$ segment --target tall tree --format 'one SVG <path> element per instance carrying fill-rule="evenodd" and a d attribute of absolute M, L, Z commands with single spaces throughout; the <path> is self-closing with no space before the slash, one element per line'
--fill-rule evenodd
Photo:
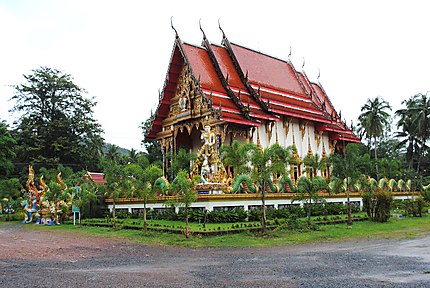
<path fill-rule="evenodd" d="M 385 130 L 390 130 L 390 114 L 386 111 L 391 109 L 391 107 L 388 102 L 387 102 L 378 96 L 377 98 L 367 100 L 366 104 L 361 107 L 361 113 L 358 120 L 361 127 L 369 139 L 374 139 L 374 150 L 375 160 L 377 160 L 377 153 L 378 139 L 383 135 Z M 376 163 L 376 170 L 378 174 L 378 167 Z"/>
<path fill-rule="evenodd" d="M 140 152 L 139 152 L 133 148 L 128 152 L 127 158 L 127 162 L 132 163 L 138 163 L 139 158 L 140 154 Z"/>
<path fill-rule="evenodd" d="M 161 146 L 160 141 L 155 141 L 147 138 L 147 134 L 149 133 L 151 126 L 152 121 L 152 117 L 147 118 L 144 122 L 143 121 L 140 127 L 142 130 L 143 135 L 143 139 L 141 143 L 145 148 L 146 151 L 145 154 L 148 158 L 149 162 L 157 165 L 161 167 L 162 167 L 163 155 L 162 157 Z"/>
<path fill-rule="evenodd" d="M 196 197 L 196 192 L 194 188 L 195 186 L 195 181 L 189 179 L 187 172 L 181 169 L 177 175 L 177 176 L 172 183 L 170 187 L 171 196 L 175 194 L 179 197 L 179 203 L 184 206 L 185 212 L 185 224 L 186 222 L 185 235 L 188 239 L 190 235 L 189 230 L 188 219 L 189 209 L 192 203 L 196 201 L 197 195 Z"/>
<path fill-rule="evenodd" d="M 129 191 L 133 193 L 133 197 L 143 199 L 144 208 L 143 212 L 144 230 L 146 233 L 147 229 L 147 204 L 150 199 L 154 197 L 155 192 L 152 188 L 151 184 L 153 184 L 157 178 L 162 176 L 162 169 L 157 166 L 153 165 L 144 168 L 137 164 L 128 164 L 125 168 L 126 174 L 132 183 L 132 189 Z"/>
<path fill-rule="evenodd" d="M 310 225 L 311 223 L 312 205 L 319 202 L 323 202 L 324 200 L 320 195 L 319 197 L 319 192 L 322 191 L 327 190 L 327 184 L 324 178 L 320 176 L 316 176 L 309 180 L 306 176 L 301 176 L 298 181 L 298 193 L 296 197 L 292 200 L 298 200 L 304 202 L 304 207 L 306 211 L 307 215 L 307 224 Z"/>
<path fill-rule="evenodd" d="M 282 147 L 278 144 L 274 144 L 271 146 L 263 149 L 252 143 L 253 146 L 251 152 L 251 161 L 253 166 L 252 175 L 253 180 L 258 183 L 261 188 L 262 212 L 262 232 L 264 233 L 266 230 L 266 215 L 265 194 L 267 193 L 266 189 L 268 182 L 273 180 L 276 175 L 284 175 L 286 171 L 286 165 L 288 164 L 290 157 L 290 150 Z"/>
<path fill-rule="evenodd" d="M 74 83 L 71 75 L 46 67 L 41 67 L 24 76 L 26 83 L 13 86 L 16 94 L 10 99 L 16 102 L 14 108 L 10 111 L 19 113 L 18 125 L 15 130 L 18 143 L 17 155 L 20 161 L 28 163 L 33 162 L 49 165 L 62 163 L 73 167 L 75 171 L 87 167 L 94 168 L 98 166 L 103 140 L 101 136 L 102 128 L 93 117 L 93 109 L 96 104 L 93 98 L 84 98 L 85 91 Z"/>
<path fill-rule="evenodd" d="M 120 159 L 121 155 L 119 151 L 119 149 L 120 147 L 114 144 L 109 144 L 105 146 L 107 146 L 107 149 L 104 155 L 106 158 L 112 161 L 116 162 L 120 162 Z"/>
<path fill-rule="evenodd" d="M 195 154 L 193 153 L 188 152 L 185 148 L 181 147 L 176 153 L 174 156 L 173 156 L 169 174 L 174 175 L 181 170 L 184 170 L 189 173 L 191 169 L 190 165 L 191 161 L 195 160 L 197 158 Z"/>
<path fill-rule="evenodd" d="M 427 143 L 430 137 L 430 97 L 427 97 L 427 94 L 422 94 L 420 93 L 413 96 L 409 99 L 402 102 L 407 107 L 396 111 L 396 115 L 400 117 L 397 126 L 403 130 L 396 135 L 406 139 L 402 142 L 408 142 L 407 155 L 409 161 L 409 167 L 412 168 L 414 159 L 416 157 L 416 171 L 420 173 L 421 164 L 423 158 L 428 147 Z"/>
<path fill-rule="evenodd" d="M 6 177 L 10 175 L 14 168 L 14 163 L 13 163 L 15 156 L 14 148 L 16 141 L 12 136 L 7 126 L 4 122 L 0 121 L 0 179 Z"/>
<path fill-rule="evenodd" d="M 113 204 L 112 210 L 113 224 L 116 228 L 116 203 L 119 198 L 125 195 L 129 187 L 129 182 L 126 176 L 125 170 L 123 166 L 109 159 L 103 159 L 102 163 L 103 167 L 104 175 L 106 182 L 103 187 L 105 196 L 108 198 L 112 198 Z"/>
<path fill-rule="evenodd" d="M 346 189 L 347 199 L 347 206 L 348 218 L 347 225 L 350 226 L 352 225 L 351 207 L 350 200 L 350 183 L 354 183 L 359 180 L 362 175 L 369 171 L 370 161 L 368 154 L 360 156 L 359 153 L 359 144 L 351 143 L 346 146 L 346 152 L 342 155 L 337 154 L 333 155 L 333 175 L 341 180 L 346 179 L 347 185 Z"/>

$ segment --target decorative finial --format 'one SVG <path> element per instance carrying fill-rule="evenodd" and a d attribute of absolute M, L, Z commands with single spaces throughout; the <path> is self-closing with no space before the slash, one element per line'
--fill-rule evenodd
<path fill-rule="evenodd" d="M 202 28 L 201 23 L 201 17 L 199 20 L 199 25 L 201 32 L 202 30 L 203 35 L 203 39 L 204 41 L 207 40 L 205 33 Z"/>
<path fill-rule="evenodd" d="M 179 37 L 179 36 L 176 29 L 174 28 L 173 23 L 173 16 L 171 16 L 171 28 L 174 30 L 176 39 L 180 38 Z"/>
<path fill-rule="evenodd" d="M 303 60 L 302 69 L 303 69 L 305 65 L 305 58 L 303 56 Z"/>
<path fill-rule="evenodd" d="M 318 68 L 318 72 L 319 71 L 317 78 L 319 82 L 320 74 L 320 68 Z"/>
<path fill-rule="evenodd" d="M 222 28 L 221 29 L 220 21 L 220 17 L 218 20 L 219 28 L 223 35 L 223 39 L 226 39 L 225 33 L 224 32 Z"/>
<path fill-rule="evenodd" d="M 290 44 L 290 51 L 288 57 L 289 61 L 290 60 L 292 53 L 292 48 Z"/>

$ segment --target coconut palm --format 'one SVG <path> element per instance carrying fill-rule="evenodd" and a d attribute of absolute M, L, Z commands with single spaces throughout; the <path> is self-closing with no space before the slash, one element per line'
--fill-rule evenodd
<path fill-rule="evenodd" d="M 140 155 L 140 152 L 139 152 L 133 148 L 132 149 L 128 151 L 127 158 L 128 162 L 131 163 L 137 163 Z"/>
<path fill-rule="evenodd" d="M 416 160 L 416 171 L 419 172 L 426 147 L 428 149 L 427 142 L 430 137 L 430 98 L 427 97 L 427 94 L 416 94 L 409 99 L 402 102 L 406 107 L 406 108 L 396 111 L 396 116 L 400 117 L 396 127 L 403 129 L 397 133 L 397 136 L 405 139 L 400 143 L 407 146 L 407 153 L 406 155 L 409 168 L 413 168 L 415 158 Z"/>
<path fill-rule="evenodd" d="M 378 96 L 377 98 L 367 100 L 366 104 L 361 107 L 361 113 L 358 119 L 361 129 L 364 130 L 365 134 L 368 139 L 374 139 L 374 150 L 375 160 L 377 160 L 377 150 L 378 138 L 384 135 L 384 130 L 389 130 L 390 126 L 390 114 L 386 111 L 391 109 L 391 107 L 388 102 L 387 102 Z M 375 161 L 377 174 L 378 174 L 378 170 L 377 161 Z"/>

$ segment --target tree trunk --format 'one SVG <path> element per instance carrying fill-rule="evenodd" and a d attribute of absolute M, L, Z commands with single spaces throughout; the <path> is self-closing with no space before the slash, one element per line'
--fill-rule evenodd
<path fill-rule="evenodd" d="M 379 182 L 379 171 L 377 159 L 377 138 L 375 135 L 374 139 L 375 147 L 375 157 L 376 173 L 377 179 Z"/>
<path fill-rule="evenodd" d="M 188 207 L 186 207 L 185 210 L 186 217 L 185 218 L 186 225 L 185 230 L 185 235 L 187 239 L 189 238 L 189 234 L 188 219 Z"/>
<path fill-rule="evenodd" d="M 113 222 L 113 226 L 116 227 L 116 219 L 115 215 L 116 217 L 115 213 L 116 215 L 115 210 L 115 200 L 113 200 L 113 209 L 112 207 L 113 211 L 112 209 Z"/>
<path fill-rule="evenodd" d="M 265 181 L 263 181 L 262 198 L 262 221 L 261 219 L 262 225 L 262 232 L 265 233 L 267 228 L 266 225 L 266 213 L 265 196 Z"/>
<path fill-rule="evenodd" d="M 310 225 L 311 223 L 311 215 L 312 203 L 312 199 L 310 195 L 309 202 L 309 203 L 307 211 L 307 225 Z"/>
<path fill-rule="evenodd" d="M 144 203 L 144 216 L 143 214 L 144 218 L 143 216 L 144 220 L 144 231 L 147 232 L 147 215 L 146 204 L 146 200 Z"/>
<path fill-rule="evenodd" d="M 348 214 L 347 224 L 348 226 L 352 226 L 352 219 L 351 210 L 350 195 L 349 186 L 348 184 L 347 191 L 347 216 Z"/>

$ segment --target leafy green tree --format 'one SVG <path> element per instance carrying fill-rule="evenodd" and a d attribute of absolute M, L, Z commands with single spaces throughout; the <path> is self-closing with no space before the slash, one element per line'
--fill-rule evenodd
<path fill-rule="evenodd" d="M 152 117 L 147 118 L 144 122 L 143 121 L 140 127 L 142 130 L 143 135 L 143 139 L 141 143 L 145 148 L 146 152 L 143 153 L 148 157 L 149 162 L 158 166 L 162 167 L 163 156 L 162 155 L 161 149 L 161 145 L 160 141 L 150 140 L 152 139 L 147 138 L 147 134 L 149 133 L 151 127 L 152 121 Z"/>
<path fill-rule="evenodd" d="M 103 159 L 102 164 L 104 173 L 104 177 L 106 181 L 103 188 L 104 190 L 104 195 L 108 198 L 112 198 L 113 204 L 112 210 L 113 224 L 116 228 L 116 204 L 117 200 L 125 195 L 127 190 L 130 190 L 129 184 L 125 171 L 124 166 L 109 159 Z"/>
<path fill-rule="evenodd" d="M 79 221 L 79 225 L 81 225 L 81 218 L 84 213 L 86 207 L 97 200 L 97 193 L 98 189 L 97 184 L 89 182 L 84 182 L 79 185 L 80 186 L 75 186 L 70 188 L 72 196 L 72 204 L 77 207 L 79 208 L 80 214 Z"/>
<path fill-rule="evenodd" d="M 16 145 L 16 140 L 12 136 L 7 126 L 4 122 L 0 121 L 0 178 L 6 177 L 11 174 L 14 168 L 14 164 L 13 162 L 15 158 L 14 146 Z"/>
<path fill-rule="evenodd" d="M 361 107 L 361 113 L 358 119 L 360 127 L 365 133 L 368 139 L 374 139 L 374 154 L 376 160 L 377 158 L 377 153 L 378 139 L 383 135 L 385 131 L 390 129 L 390 114 L 386 111 L 391 109 L 391 107 L 388 102 L 387 102 L 378 96 L 377 98 L 367 100 L 366 104 Z M 378 167 L 376 163 L 376 169 L 378 174 Z"/>
<path fill-rule="evenodd" d="M 325 169 L 327 165 L 327 159 L 321 158 L 319 154 L 317 153 L 314 155 L 308 155 L 303 159 L 303 163 L 305 164 L 307 171 L 308 174 L 309 172 L 311 177 L 313 177 L 317 176 L 317 171 L 320 171 Z M 314 173 L 310 173 L 311 171 Z"/>
<path fill-rule="evenodd" d="M 396 126 L 401 130 L 397 132 L 397 137 L 402 139 L 401 144 L 406 145 L 406 161 L 407 159 L 409 169 L 415 168 L 417 172 L 420 172 L 423 160 L 428 151 L 427 143 L 430 137 L 430 98 L 423 94 L 418 93 L 409 99 L 401 102 L 407 107 L 396 111 L 395 115 L 400 118 Z"/>
<path fill-rule="evenodd" d="M 190 179 L 186 171 L 180 170 L 173 182 L 171 183 L 170 190 L 171 195 L 175 194 L 179 197 L 178 202 L 184 207 L 185 213 L 185 224 L 186 222 L 185 235 L 188 239 L 190 235 L 189 230 L 189 226 L 188 222 L 189 216 L 189 209 L 192 203 L 196 201 L 197 197 L 196 196 L 196 192 L 194 188 L 195 186 L 195 181 Z"/>
<path fill-rule="evenodd" d="M 132 183 L 132 187 L 133 197 L 135 197 L 143 200 L 144 206 L 144 212 L 143 216 L 144 224 L 144 231 L 147 232 L 147 202 L 155 196 L 155 192 L 152 188 L 151 183 L 154 183 L 156 179 L 162 176 L 162 170 L 158 166 L 154 165 L 149 166 L 144 169 L 140 165 L 136 164 L 128 164 L 125 168 L 126 174 L 129 178 Z"/>
<path fill-rule="evenodd" d="M 108 144 L 107 147 L 107 149 L 104 155 L 106 158 L 112 161 L 116 162 L 120 162 L 121 155 L 119 151 L 119 149 L 120 147 L 114 144 Z"/>
<path fill-rule="evenodd" d="M 232 168 L 233 172 L 233 179 L 242 174 L 249 174 L 251 171 L 251 166 L 249 165 L 251 158 L 251 154 L 248 152 L 254 148 L 256 148 L 251 144 L 245 143 L 241 143 L 235 139 L 231 145 L 225 145 L 221 146 L 220 151 L 221 156 L 223 160 L 224 165 Z"/>
<path fill-rule="evenodd" d="M 22 187 L 19 181 L 19 179 L 15 178 L 12 178 L 8 179 L 0 179 L 0 201 L 6 199 L 4 202 L 3 207 L 7 207 L 8 214 L 8 218 L 6 219 L 10 220 L 11 208 L 15 208 L 13 204 L 20 196 L 20 191 Z"/>
<path fill-rule="evenodd" d="M 266 188 L 268 182 L 278 175 L 284 175 L 286 171 L 286 165 L 288 164 L 290 157 L 290 148 L 286 149 L 282 147 L 278 144 L 274 144 L 271 146 L 264 149 L 264 150 L 254 144 L 251 144 L 251 161 L 253 166 L 252 175 L 253 180 L 258 183 L 261 188 L 262 212 L 262 232 L 264 233 L 267 228 L 266 221 L 267 223 L 266 215 L 265 194 L 267 193 Z"/>
<path fill-rule="evenodd" d="M 133 148 L 128 152 L 127 159 L 127 163 L 138 163 L 140 152 L 139 152 Z"/>
<path fill-rule="evenodd" d="M 360 156 L 359 153 L 359 145 L 352 143 L 346 146 L 345 154 L 341 155 L 337 154 L 333 155 L 333 175 L 338 178 L 347 180 L 347 187 L 346 191 L 347 197 L 347 207 L 348 219 L 347 223 L 349 227 L 352 225 L 351 207 L 350 200 L 350 183 L 356 183 L 365 172 L 369 170 L 370 164 L 370 159 L 367 154 Z"/>
<path fill-rule="evenodd" d="M 170 175 L 175 175 L 177 171 L 183 170 L 189 173 L 191 169 L 190 168 L 190 162 L 196 159 L 196 155 L 193 153 L 188 152 L 185 148 L 181 147 L 174 156 L 173 155 L 172 162 L 170 168 Z"/>
<path fill-rule="evenodd" d="M 320 191 L 327 191 L 328 189 L 325 179 L 320 176 L 316 176 L 309 180 L 306 176 L 301 176 L 298 181 L 298 193 L 296 197 L 294 197 L 293 201 L 299 200 L 303 202 L 307 215 L 307 224 L 310 225 L 311 223 L 312 205 L 324 201 L 324 199 L 319 194 Z"/>
<path fill-rule="evenodd" d="M 10 99 L 16 102 L 12 111 L 20 114 L 15 132 L 17 143 L 16 153 L 20 162 L 27 163 L 40 163 L 45 166 L 61 164 L 72 166 L 76 171 L 88 166 L 92 168 L 98 167 L 103 140 L 101 136 L 102 128 L 93 117 L 93 109 L 96 104 L 93 98 L 88 99 L 82 95 L 86 92 L 74 83 L 71 75 L 46 67 L 41 67 L 24 76 L 26 83 L 13 86 L 16 94 Z"/>

